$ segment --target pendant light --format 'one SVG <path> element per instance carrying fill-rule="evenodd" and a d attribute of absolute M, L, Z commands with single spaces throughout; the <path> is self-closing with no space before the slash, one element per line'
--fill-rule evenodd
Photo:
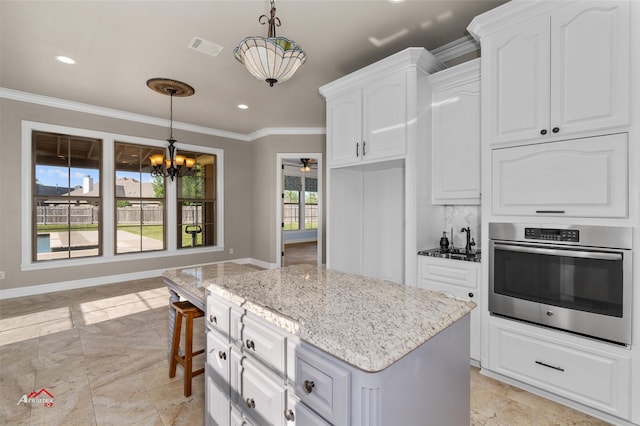
<path fill-rule="evenodd" d="M 150 163 L 152 168 L 151 175 L 155 177 L 157 176 L 168 177 L 173 181 L 175 177 L 192 176 L 195 174 L 195 159 L 186 157 L 181 155 L 176 155 L 175 140 L 173 137 L 173 100 L 174 96 L 181 97 L 187 97 L 193 95 L 196 91 L 189 85 L 180 81 L 164 78 L 154 78 L 148 80 L 146 83 L 149 88 L 161 94 L 170 96 L 170 119 L 169 138 L 167 138 L 169 155 L 166 159 L 160 154 L 150 156 Z"/>
<path fill-rule="evenodd" d="M 268 23 L 268 34 L 267 38 L 257 36 L 245 38 L 234 50 L 234 54 L 237 60 L 242 63 L 253 76 L 268 83 L 272 87 L 277 82 L 283 82 L 289 80 L 300 66 L 306 62 L 306 54 L 297 43 L 284 37 L 276 37 L 275 27 L 281 25 L 280 19 L 276 17 L 275 1 L 271 0 L 270 16 L 261 15 L 258 21 L 263 25 Z"/>

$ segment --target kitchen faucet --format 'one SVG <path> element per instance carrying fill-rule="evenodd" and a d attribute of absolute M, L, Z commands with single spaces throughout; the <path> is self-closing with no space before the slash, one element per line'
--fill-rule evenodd
<path fill-rule="evenodd" d="M 467 254 L 471 253 L 471 247 L 476 245 L 475 240 L 470 237 L 471 231 L 470 232 L 470 227 L 465 227 L 467 228 L 462 228 L 460 232 L 466 232 L 466 238 L 465 253 Z"/>

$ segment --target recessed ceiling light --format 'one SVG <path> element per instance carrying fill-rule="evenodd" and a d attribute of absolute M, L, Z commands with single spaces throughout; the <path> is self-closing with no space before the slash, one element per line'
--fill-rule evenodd
<path fill-rule="evenodd" d="M 404 1 L 405 0 L 387 0 L 391 3 L 400 3 Z"/>
<path fill-rule="evenodd" d="M 66 64 L 75 64 L 76 62 L 75 60 L 69 57 L 60 55 L 55 57 L 58 61 L 59 61 Z"/>
<path fill-rule="evenodd" d="M 240 109 L 248 109 L 249 107 L 247 105 L 243 104 L 239 104 L 237 107 Z"/>

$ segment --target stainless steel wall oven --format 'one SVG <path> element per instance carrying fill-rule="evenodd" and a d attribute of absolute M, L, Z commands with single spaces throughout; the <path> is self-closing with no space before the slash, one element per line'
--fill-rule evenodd
<path fill-rule="evenodd" d="M 624 345 L 631 345 L 632 267 L 632 228 L 622 227 L 489 223 L 489 310 L 493 314 L 555 328 Z"/>

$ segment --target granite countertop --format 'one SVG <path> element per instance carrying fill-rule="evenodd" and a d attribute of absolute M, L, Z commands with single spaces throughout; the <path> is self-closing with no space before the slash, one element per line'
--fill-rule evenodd
<path fill-rule="evenodd" d="M 438 247 L 433 249 L 428 249 L 419 251 L 418 255 L 456 260 L 474 262 L 481 263 L 481 254 L 480 250 L 474 250 L 467 254 L 464 249 L 456 249 L 444 251 Z"/>
<path fill-rule="evenodd" d="M 471 311 L 476 305 L 472 302 L 448 297 L 442 293 L 386 282 L 309 265 L 296 265 L 288 267 L 241 274 L 221 274 L 207 266 L 168 271 L 163 276 L 184 286 L 194 285 L 199 288 L 207 285 L 210 291 L 287 331 L 297 336 L 302 340 L 362 370 L 372 372 L 381 371 L 424 343 Z"/>
<path fill-rule="evenodd" d="M 250 272 L 263 269 L 250 264 L 240 264 L 229 262 L 173 269 L 164 272 L 163 277 L 169 280 L 175 285 L 190 298 L 199 301 L 204 307 L 205 303 L 205 294 L 206 286 L 213 282 L 220 282 L 224 277 L 234 275 Z"/>

